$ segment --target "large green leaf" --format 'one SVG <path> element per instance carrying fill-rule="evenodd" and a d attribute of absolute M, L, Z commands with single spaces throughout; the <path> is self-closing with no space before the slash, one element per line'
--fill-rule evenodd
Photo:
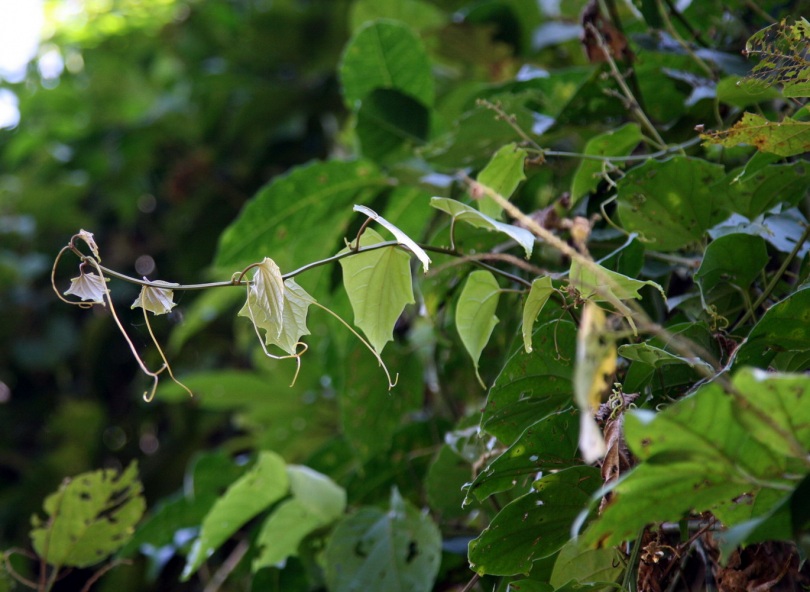
<path fill-rule="evenodd" d="M 806 195 L 810 186 L 810 173 L 805 162 L 798 161 L 793 163 L 764 166 L 757 168 L 750 163 L 745 167 L 732 171 L 729 176 L 730 181 L 724 180 L 720 183 L 728 183 L 728 209 L 741 214 L 752 220 L 782 202 L 793 206 Z"/>
<path fill-rule="evenodd" d="M 725 176 L 722 166 L 687 157 L 674 157 L 663 162 L 652 160 L 630 170 L 618 183 L 618 213 L 623 227 L 630 232 L 636 232 L 647 240 L 647 249 L 671 252 L 701 239 L 706 231 L 724 218 L 728 214 L 723 208 L 726 198 L 722 187 L 717 187 L 715 183 Z"/>
<path fill-rule="evenodd" d="M 131 536 L 146 507 L 142 492 L 142 486 L 137 477 L 137 465 L 133 462 L 121 474 L 110 468 L 81 474 L 73 478 L 65 478 L 58 491 L 46 497 L 43 508 L 48 518 L 44 520 L 36 514 L 32 516 L 32 529 L 30 534 L 33 546 L 38 555 L 57 570 L 62 567 L 88 567 L 100 562 L 122 547 Z"/>
<path fill-rule="evenodd" d="M 533 337 L 533 352 L 529 355 L 520 347 L 509 358 L 491 388 L 482 415 L 482 429 L 506 443 L 512 443 L 529 427 L 547 415 L 568 405 L 574 405 L 572 384 L 573 364 L 576 348 L 576 327 L 568 321 L 552 321 L 542 325 L 535 330 Z"/>
<path fill-rule="evenodd" d="M 259 191 L 246 205 L 238 217 L 221 235 L 215 264 L 218 268 L 235 269 L 270 256 L 286 273 L 296 267 L 331 255 L 353 214 L 351 208 L 354 203 L 362 203 L 367 191 L 375 191 L 385 186 L 387 181 L 372 164 L 362 161 L 313 163 L 294 169 L 290 172 L 273 180 Z M 312 234 L 317 228 L 318 240 L 312 240 Z"/>
<path fill-rule="evenodd" d="M 391 497 L 391 506 L 389 512 L 373 507 L 365 507 L 337 524 L 324 552 L 326 563 L 326 582 L 331 592 L 354 592 L 360 590 L 384 590 L 392 592 L 430 592 L 439 568 L 441 553 L 441 534 L 429 516 L 422 513 L 400 497 L 395 489 Z"/>
<path fill-rule="evenodd" d="M 378 20 L 361 27 L 354 35 L 345 49 L 339 69 L 346 104 L 354 110 L 375 89 L 394 89 L 412 97 L 426 106 L 432 106 L 434 97 L 434 83 L 429 60 L 420 40 L 405 23 L 389 20 Z"/>
<path fill-rule="evenodd" d="M 706 248 L 703 259 L 699 268 L 695 273 L 695 277 L 705 297 L 718 285 L 732 284 L 740 288 L 744 291 L 748 291 L 752 283 L 759 275 L 767 264 L 769 260 L 765 242 L 761 237 L 744 234 L 736 233 L 719 237 Z"/>
<path fill-rule="evenodd" d="M 355 132 L 360 143 L 362 154 L 376 162 L 385 163 L 406 159 L 411 155 L 413 147 L 420 145 L 427 139 L 429 133 L 430 115 L 428 111 L 420 102 L 401 92 L 391 89 L 375 89 L 364 98 L 358 111 L 355 126 Z"/>
<path fill-rule="evenodd" d="M 343 282 L 354 312 L 355 323 L 365 334 L 376 351 L 380 354 L 387 342 L 393 340 L 393 329 L 405 306 L 414 302 L 410 266 L 410 258 L 408 254 L 394 247 L 386 247 L 342 258 L 340 262 L 343 272 Z M 366 229 L 360 239 L 360 246 L 365 247 L 386 241 L 372 229 Z M 348 253 L 349 247 L 340 252 Z"/>
<path fill-rule="evenodd" d="M 736 350 L 734 358 L 734 367 L 749 365 L 765 369 L 779 352 L 810 350 L 810 288 L 804 288 L 792 294 L 769 308 L 752 329 L 744 342 Z"/>
<path fill-rule="evenodd" d="M 727 147 L 732 147 L 742 144 L 753 146 L 761 152 L 771 153 L 784 157 L 793 156 L 810 152 L 810 122 L 797 120 L 787 116 L 780 122 L 770 121 L 759 115 L 750 113 L 745 113 L 740 121 L 729 129 L 700 135 L 708 144 L 717 144 Z"/>
<path fill-rule="evenodd" d="M 629 123 L 623 126 L 593 137 L 588 142 L 585 147 L 584 154 L 592 156 L 605 157 L 619 157 L 626 156 L 638 145 L 642 138 L 640 127 L 634 123 Z M 571 191 L 572 202 L 575 203 L 595 190 L 600 183 L 602 174 L 606 173 L 608 162 L 583 157 L 572 180 Z M 613 166 L 621 163 L 617 162 Z"/>
<path fill-rule="evenodd" d="M 381 18 L 396 20 L 406 23 L 410 28 L 417 30 L 437 28 L 448 19 L 440 9 L 424 0 L 358 0 L 352 4 L 350 15 L 350 22 L 353 29 L 357 29 L 366 22 Z"/>
<path fill-rule="evenodd" d="M 555 562 L 549 582 L 554 585 L 556 590 L 572 580 L 577 583 L 602 582 L 614 582 L 625 569 L 622 553 L 618 548 L 593 549 L 583 544 L 582 539 L 572 539 L 563 546 Z"/>
<path fill-rule="evenodd" d="M 534 237 L 528 230 L 515 226 L 497 221 L 477 210 L 453 199 L 438 197 L 433 197 L 430 202 L 431 206 L 447 213 L 457 220 L 463 221 L 474 227 L 503 233 L 510 237 L 524 248 L 526 259 L 530 257 L 533 249 Z"/>
<path fill-rule="evenodd" d="M 757 410 L 747 409 L 757 397 L 756 391 L 762 389 L 763 384 L 747 385 L 748 378 L 743 375 L 733 383 L 739 398 L 727 395 L 716 383 L 705 385 L 690 397 L 680 400 L 657 415 L 646 411 L 626 414 L 625 431 L 628 447 L 642 463 L 614 487 L 614 495 L 601 517 L 587 533 L 588 540 L 607 545 L 634 538 L 641 527 L 649 523 L 663 521 L 678 521 L 688 512 L 712 511 L 728 526 L 751 518 L 754 507 L 745 493 L 755 498 L 764 488 L 780 490 L 791 485 L 785 473 L 785 459 L 771 451 L 770 447 L 753 438 L 748 428 L 738 420 L 738 415 L 752 413 L 754 418 L 763 419 Z M 774 437 L 770 431 L 766 438 Z"/>
<path fill-rule="evenodd" d="M 261 451 L 254 466 L 245 474 L 231 485 L 223 496 L 219 498 L 203 521 L 199 537 L 194 543 L 181 577 L 186 582 L 199 568 L 205 560 L 245 523 L 288 493 L 289 481 L 284 460 L 273 452 Z"/>
<path fill-rule="evenodd" d="M 478 373 L 478 363 L 480 356 L 490 337 L 499 319 L 495 316 L 500 293 L 500 286 L 492 273 L 484 270 L 476 270 L 469 275 L 456 305 L 455 323 L 463 344 L 473 360 L 476 374 L 482 385 L 484 384 Z"/>
<path fill-rule="evenodd" d="M 521 481 L 542 471 L 557 470 L 582 463 L 577 454 L 577 439 L 579 420 L 574 412 L 564 412 L 551 415 L 537 422 L 525 430 L 521 436 L 483 470 L 478 475 L 468 488 L 468 500 L 471 493 L 481 502 L 494 493 L 507 490 L 520 485 Z"/>
<path fill-rule="evenodd" d="M 469 543 L 469 558 L 471 566 L 478 574 L 505 575 L 528 574 L 534 561 L 556 552 L 570 539 L 570 528 L 576 517 L 586 505 L 590 496 L 601 484 L 599 470 L 592 467 L 576 466 L 545 476 L 533 484 L 533 491 L 511 502 L 500 511 L 480 536 Z"/>
<path fill-rule="evenodd" d="M 508 200 L 522 181 L 526 179 L 524 165 L 527 154 L 526 150 L 518 147 L 513 142 L 499 149 L 486 166 L 477 176 L 477 182 L 493 190 Z M 500 218 L 503 209 L 498 205 L 488 195 L 483 195 L 478 202 L 478 207 L 481 212 L 494 219 Z"/>
<path fill-rule="evenodd" d="M 259 553 L 252 563 L 252 570 L 256 572 L 263 567 L 270 567 L 281 564 L 289 557 L 298 555 L 298 547 L 303 538 L 315 530 L 329 525 L 342 515 L 346 506 L 346 491 L 326 476 L 304 466 L 288 466 L 287 470 L 292 498 L 283 502 L 263 524 L 256 541 L 259 548 Z"/>

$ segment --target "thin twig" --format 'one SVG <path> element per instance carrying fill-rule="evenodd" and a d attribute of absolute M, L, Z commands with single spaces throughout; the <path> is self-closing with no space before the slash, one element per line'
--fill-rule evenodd
<path fill-rule="evenodd" d="M 225 581 L 238 565 L 250 549 L 250 542 L 247 540 L 241 540 L 236 546 L 203 589 L 203 592 L 217 592 Z"/>

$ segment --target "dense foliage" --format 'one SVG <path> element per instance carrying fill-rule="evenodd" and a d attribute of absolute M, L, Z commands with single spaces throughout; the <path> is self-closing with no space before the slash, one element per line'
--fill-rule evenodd
<path fill-rule="evenodd" d="M 41 51 L 62 55 L 64 72 L 35 72 L 12 88 L 20 98 L 21 124 L 0 134 L 0 213 L 3 325 L 0 424 L 0 588 L 131 590 L 514 590 L 795 589 L 810 582 L 800 559 L 809 548 L 810 426 L 809 154 L 810 27 L 799 2 L 535 2 L 515 0 L 277 0 L 188 2 L 118 0 L 71 17 L 49 3 L 54 25 Z"/>

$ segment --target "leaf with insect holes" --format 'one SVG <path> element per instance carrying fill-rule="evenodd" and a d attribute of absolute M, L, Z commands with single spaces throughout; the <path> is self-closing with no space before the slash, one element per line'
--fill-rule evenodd
<path fill-rule="evenodd" d="M 493 274 L 488 271 L 481 270 L 470 273 L 457 303 L 455 316 L 456 326 L 463 344 L 473 360 L 478 381 L 485 388 L 487 387 L 479 375 L 478 364 L 480 356 L 490 337 L 498 319 L 495 315 L 499 298 L 500 288 Z"/>
<path fill-rule="evenodd" d="M 369 208 L 361 205 L 354 205 L 353 210 L 366 215 L 384 227 L 392 233 L 398 242 L 400 244 L 408 248 L 417 258 L 422 264 L 424 273 L 427 273 L 431 260 L 425 251 L 399 228 Z"/>
<path fill-rule="evenodd" d="M 81 300 L 99 304 L 106 305 L 104 299 L 106 292 L 106 287 L 105 283 L 107 280 L 96 274 L 82 272 L 79 277 L 71 279 L 71 285 L 64 293 L 65 296 L 74 295 L 80 298 Z"/>
<path fill-rule="evenodd" d="M 270 345 L 276 345 L 290 355 L 295 355 L 301 337 L 310 334 L 306 324 L 308 308 L 316 300 L 292 279 L 284 280 L 283 303 L 280 332 L 276 333 L 279 322 L 267 315 L 267 311 L 259 305 L 258 298 L 252 291 L 249 295 L 248 299 L 237 315 L 250 318 L 258 328 L 265 330 L 265 344 Z"/>
<path fill-rule="evenodd" d="M 284 318 L 283 314 L 285 285 L 279 268 L 272 259 L 265 258 L 256 268 L 248 290 L 248 297 L 245 305 L 239 314 L 250 318 L 257 327 L 264 328 L 267 332 L 267 338 L 278 339 L 282 334 Z"/>
<path fill-rule="evenodd" d="M 173 290 L 168 288 L 179 286 L 179 284 L 160 281 L 153 281 L 151 286 L 143 286 L 138 297 L 131 306 L 132 309 L 140 307 L 156 315 L 169 313 L 176 305 L 173 301 Z"/>
<path fill-rule="evenodd" d="M 784 157 L 793 156 L 810 152 L 810 122 L 797 120 L 787 116 L 780 122 L 770 121 L 759 115 L 751 113 L 745 113 L 742 118 L 729 129 L 701 134 L 701 138 L 708 144 L 718 144 L 725 147 L 733 147 L 741 144 L 745 144 L 755 147 L 759 152 L 769 153 Z"/>

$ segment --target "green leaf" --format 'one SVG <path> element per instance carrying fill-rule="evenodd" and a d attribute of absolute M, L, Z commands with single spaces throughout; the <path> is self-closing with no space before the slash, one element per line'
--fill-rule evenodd
<path fill-rule="evenodd" d="M 282 332 L 284 319 L 283 314 L 285 295 L 285 287 L 281 272 L 277 264 L 266 256 L 263 261 L 254 268 L 254 274 L 249 286 L 247 300 L 239 315 L 247 317 L 257 326 L 266 330 L 268 339 L 278 339 Z"/>
<path fill-rule="evenodd" d="M 623 227 L 630 232 L 636 232 L 648 240 L 646 248 L 659 251 L 673 251 L 699 240 L 704 236 L 705 231 L 724 219 L 727 214 L 723 207 L 726 202 L 724 190 L 714 185 L 725 176 L 722 166 L 687 157 L 674 157 L 665 161 L 649 161 L 630 170 L 618 183 L 618 213 Z"/>
<path fill-rule="evenodd" d="M 424 481 L 427 498 L 432 511 L 437 512 L 445 519 L 450 518 L 461 517 L 469 512 L 462 507 L 466 496 L 462 487 L 470 481 L 473 471 L 472 464 L 458 454 L 449 444 L 442 444 L 438 454 L 431 464 Z"/>
<path fill-rule="evenodd" d="M 621 157 L 630 154 L 633 150 L 642 140 L 642 135 L 638 124 L 628 123 L 623 126 L 593 137 L 587 142 L 583 154 L 604 157 Z M 571 188 L 572 205 L 576 203 L 581 199 L 596 190 L 601 180 L 601 175 L 605 170 L 606 163 L 601 161 L 583 158 L 580 163 L 573 177 Z M 613 165 L 621 164 L 617 162 Z"/>
<path fill-rule="evenodd" d="M 505 575 L 528 574 L 534 561 L 556 552 L 570 539 L 570 530 L 575 518 L 587 503 L 590 496 L 601 484 L 599 470 L 592 467 L 578 466 L 547 475 L 533 484 L 534 491 L 514 500 L 503 508 L 481 535 L 469 543 L 469 558 L 471 566 L 479 575 Z"/>
<path fill-rule="evenodd" d="M 431 260 L 425 251 L 414 241 L 396 226 L 385 219 L 369 208 L 364 206 L 355 205 L 353 209 L 357 212 L 363 213 L 391 232 L 394 236 L 398 243 L 408 248 L 417 258 L 422 263 L 423 271 L 427 274 Z"/>
<path fill-rule="evenodd" d="M 355 132 L 360 143 L 362 154 L 376 162 L 387 163 L 407 159 L 412 153 L 413 147 L 423 144 L 428 137 L 430 125 L 430 115 L 427 109 L 418 101 L 398 91 L 390 89 L 375 89 L 365 97 L 357 112 Z"/>
<path fill-rule="evenodd" d="M 530 231 L 519 227 L 499 222 L 471 207 L 452 199 L 439 197 L 432 197 L 430 205 L 449 214 L 456 220 L 460 220 L 474 227 L 503 233 L 510 237 L 524 248 L 526 259 L 530 258 L 534 243 L 534 237 Z"/>
<path fill-rule="evenodd" d="M 57 570 L 62 567 L 88 567 L 100 562 L 122 547 L 133 534 L 135 526 L 141 518 L 146 506 L 142 493 L 142 486 L 137 477 L 137 465 L 133 462 L 121 473 L 108 469 L 84 473 L 72 478 L 65 478 L 58 491 L 46 497 L 43 507 L 48 519 L 43 519 L 35 514 L 31 519 L 33 527 L 30 534 L 34 549 L 41 558 Z"/>
<path fill-rule="evenodd" d="M 517 147 L 516 143 L 510 143 L 499 149 L 486 166 L 477 176 L 477 182 L 492 189 L 506 199 L 510 198 L 521 182 L 525 180 L 524 163 L 527 156 L 526 150 Z M 494 219 L 501 218 L 502 208 L 488 196 L 484 195 L 478 201 L 478 208 L 484 214 Z"/>
<path fill-rule="evenodd" d="M 557 590 L 565 584 L 571 581 L 578 583 L 601 582 L 615 582 L 625 568 L 622 553 L 616 548 L 593 549 L 583 544 L 582 539 L 572 539 L 563 546 L 555 562 L 551 577 L 549 581 Z"/>
<path fill-rule="evenodd" d="M 486 387 L 478 372 L 478 361 L 483 350 L 487 343 L 498 320 L 495 314 L 497 308 L 500 292 L 500 288 L 493 274 L 484 270 L 476 270 L 469 275 L 456 305 L 455 323 L 463 344 L 474 362 L 476 375 L 482 386 Z"/>
<path fill-rule="evenodd" d="M 467 499 L 471 493 L 481 502 L 494 493 L 508 490 L 521 484 L 527 477 L 531 478 L 541 472 L 563 469 L 582 462 L 577 453 L 578 418 L 574 413 L 564 412 L 550 415 L 527 428 L 513 444 L 479 473 L 468 489 Z"/>
<path fill-rule="evenodd" d="M 735 416 L 754 438 L 778 454 L 796 457 L 804 461 L 810 449 L 810 383 L 804 374 L 779 374 L 767 373 L 758 369 L 744 368 L 734 376 L 733 384 L 745 401 L 745 405 L 735 408 Z"/>
<path fill-rule="evenodd" d="M 265 330 L 265 344 L 270 345 L 276 345 L 290 355 L 296 354 L 301 337 L 310 334 L 306 324 L 308 308 L 316 300 L 291 278 L 283 281 L 282 306 L 280 321 L 276 320 L 267 313 L 267 309 L 260 306 L 258 297 L 252 285 L 247 301 L 237 315 L 250 318 L 258 328 Z"/>
<path fill-rule="evenodd" d="M 776 304 L 770 307 L 751 330 L 748 336 L 735 352 L 733 364 L 735 368 L 748 365 L 766 369 L 778 353 L 788 351 L 810 351 L 810 288 L 805 288 L 795 292 Z"/>
<path fill-rule="evenodd" d="M 522 319 L 522 334 L 526 353 L 532 353 L 532 336 L 535 320 L 548 300 L 554 290 L 550 276 L 533 279 L 529 293 L 524 304 Z"/>
<path fill-rule="evenodd" d="M 731 284 L 739 287 L 745 291 L 749 290 L 751 285 L 767 264 L 769 259 L 765 242 L 761 237 L 738 233 L 722 236 L 711 242 L 706 249 L 701 264 L 694 276 L 705 298 L 717 286 Z"/>
<path fill-rule="evenodd" d="M 444 24 L 447 18 L 441 10 L 433 5 L 423 0 L 358 0 L 352 4 L 350 15 L 350 23 L 353 30 L 357 29 L 366 22 L 382 18 L 401 21 L 414 30 L 418 31 L 437 28 Z"/>
<path fill-rule="evenodd" d="M 547 415 L 565 407 L 573 405 L 572 387 L 573 361 L 575 356 L 576 328 L 572 323 L 563 320 L 546 323 L 536 329 L 533 338 L 533 353 L 527 354 L 519 347 L 508 359 L 490 390 L 481 420 L 482 429 L 506 443 L 512 443 L 529 427 Z"/>
<path fill-rule="evenodd" d="M 673 354 L 663 349 L 654 346 L 647 342 L 633 344 L 624 344 L 618 348 L 618 354 L 628 360 L 642 363 L 657 369 L 665 366 L 683 364 L 693 367 L 700 365 L 710 368 L 709 364 L 697 358 L 690 359 Z"/>
<path fill-rule="evenodd" d="M 256 541 L 260 550 L 257 558 L 253 560 L 251 571 L 255 572 L 264 567 L 270 567 L 282 564 L 287 558 L 298 554 L 298 547 L 305 536 L 318 529 L 327 526 L 342 516 L 346 506 L 346 491 L 326 476 L 307 467 L 290 465 L 287 468 L 292 498 L 283 502 L 263 524 Z"/>
<path fill-rule="evenodd" d="M 273 452 L 261 451 L 253 467 L 230 486 L 223 496 L 219 498 L 203 521 L 199 537 L 194 543 L 181 577 L 181 581 L 186 581 L 197 571 L 204 561 L 245 523 L 288 493 L 289 481 L 283 459 Z"/>
<path fill-rule="evenodd" d="M 737 405 L 734 398 L 723 392 L 717 384 L 713 383 L 702 387 L 691 396 L 680 400 L 657 415 L 647 412 L 632 412 L 625 415 L 625 434 L 628 447 L 642 463 L 614 487 L 614 496 L 598 520 L 586 534 L 587 540 L 606 546 L 634 538 L 642 526 L 654 522 L 679 520 L 688 512 L 712 511 L 728 526 L 751 518 L 750 494 L 755 497 L 769 482 L 778 490 L 789 485 L 784 476 L 785 461 L 752 437 L 747 428 L 735 418 Z M 746 399 L 753 390 L 740 394 Z"/>
<path fill-rule="evenodd" d="M 378 88 L 397 90 L 419 101 L 425 106 L 432 106 L 434 98 L 434 83 L 430 62 L 419 38 L 404 23 L 387 20 L 378 20 L 365 25 L 356 32 L 346 47 L 339 68 L 345 103 L 352 109 L 356 109 L 369 93 Z"/>
<path fill-rule="evenodd" d="M 343 282 L 354 312 L 355 323 L 365 334 L 376 351 L 381 353 L 387 342 L 393 340 L 393 329 L 405 306 L 414 302 L 408 254 L 394 247 L 387 247 L 343 258 L 340 262 L 343 272 Z M 360 239 L 360 246 L 364 247 L 386 241 L 372 229 L 366 229 Z M 348 247 L 340 253 L 349 252 Z"/>
<path fill-rule="evenodd" d="M 352 216 L 351 207 L 354 203 L 362 203 L 367 191 L 377 191 L 389 183 L 372 164 L 362 161 L 336 161 L 318 162 L 299 167 L 275 179 L 261 189 L 252 200 L 247 203 L 238 217 L 221 235 L 215 264 L 218 268 L 236 269 L 269 256 L 283 269 L 293 269 L 297 266 L 327 257 L 333 253 Z M 318 240 L 311 240 L 314 228 L 318 233 Z"/>
<path fill-rule="evenodd" d="M 802 154 L 810 152 L 810 122 L 795 120 L 787 116 L 780 122 L 772 122 L 757 114 L 745 113 L 740 121 L 727 130 L 701 134 L 701 138 L 709 144 L 716 144 L 726 147 L 732 147 L 742 144 L 753 146 L 759 151 L 786 157 Z"/>
<path fill-rule="evenodd" d="M 391 509 L 387 511 L 373 507 L 365 507 L 337 524 L 324 551 L 326 563 L 326 582 L 331 592 L 353 592 L 359 590 L 384 590 L 392 592 L 430 592 L 439 569 L 441 554 L 441 534 L 429 516 L 420 512 L 402 498 L 395 489 L 391 497 Z"/>
<path fill-rule="evenodd" d="M 784 19 L 757 32 L 746 42 L 745 55 L 760 57 L 746 81 L 752 88 L 769 87 L 777 84 L 782 86 L 782 94 L 786 97 L 810 97 L 810 60 L 808 59 L 807 48 L 810 43 L 810 24 L 805 17 L 800 17 L 794 23 L 789 19 Z"/>
<path fill-rule="evenodd" d="M 581 264 L 578 259 L 572 259 L 569 276 L 571 285 L 577 289 L 583 299 L 598 302 L 611 302 L 616 300 L 641 299 L 642 295 L 638 291 L 645 286 L 650 286 L 658 290 L 666 301 L 666 296 L 662 286 L 651 280 L 637 280 L 607 269 L 597 263 L 593 263 L 594 268 Z"/>
<path fill-rule="evenodd" d="M 810 174 L 804 161 L 798 161 L 793 163 L 758 167 L 751 164 L 752 158 L 748 165 L 729 173 L 728 209 L 752 220 L 781 203 L 786 203 L 793 207 L 805 196 L 810 188 Z"/>

